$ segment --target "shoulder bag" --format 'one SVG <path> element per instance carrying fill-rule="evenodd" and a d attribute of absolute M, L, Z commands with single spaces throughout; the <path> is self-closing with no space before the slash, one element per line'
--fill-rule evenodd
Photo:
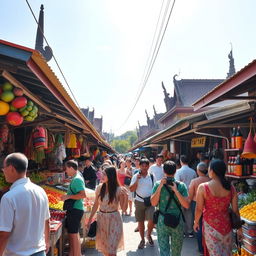
<path fill-rule="evenodd" d="M 164 224 L 169 227 L 174 228 L 175 228 L 179 225 L 180 221 L 180 215 L 182 215 L 183 220 L 185 223 L 185 220 L 180 204 L 174 196 L 174 193 L 171 191 L 170 190 L 167 185 L 164 185 L 164 186 L 168 192 L 170 196 L 167 204 L 165 209 L 165 213 L 163 213 L 159 212 L 164 216 Z M 167 213 L 167 209 L 168 209 L 172 199 L 173 199 L 175 203 L 180 211 L 179 215 L 177 217 L 176 215 L 171 213 Z"/>
<path fill-rule="evenodd" d="M 76 200 L 74 199 L 67 199 L 66 201 L 65 199 L 63 206 L 63 210 L 69 211 L 73 209 L 74 204 Z M 70 188 L 71 192 L 73 195 L 76 194 L 72 191 L 71 187 L 71 185 L 70 183 Z"/>
<path fill-rule="evenodd" d="M 146 207 L 150 207 L 151 205 L 151 196 L 147 197 L 144 198 L 140 196 L 136 193 L 136 195 L 140 198 L 144 200 L 144 204 Z M 152 174 L 150 174 L 151 179 L 152 183 L 152 188 L 154 185 L 154 179 Z"/>

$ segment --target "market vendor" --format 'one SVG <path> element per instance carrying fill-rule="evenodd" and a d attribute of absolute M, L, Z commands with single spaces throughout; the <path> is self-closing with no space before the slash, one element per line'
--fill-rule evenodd
<path fill-rule="evenodd" d="M 78 168 L 78 164 L 75 160 L 70 160 L 65 163 L 65 170 L 68 176 L 72 177 L 71 183 L 70 183 L 67 194 L 62 196 L 62 200 L 64 201 L 72 199 L 76 201 L 71 206 L 67 208 L 66 217 L 66 226 L 68 234 L 70 249 L 69 255 L 77 256 L 81 254 L 81 248 L 79 232 L 80 224 L 84 211 L 83 199 L 86 197 L 84 180 L 79 173 Z"/>
<path fill-rule="evenodd" d="M 83 170 L 83 175 L 85 183 L 85 185 L 87 188 L 95 190 L 97 177 L 96 173 L 96 169 L 95 168 L 92 164 L 91 158 L 88 156 L 89 157 L 84 157 L 85 165 L 84 172 Z"/>

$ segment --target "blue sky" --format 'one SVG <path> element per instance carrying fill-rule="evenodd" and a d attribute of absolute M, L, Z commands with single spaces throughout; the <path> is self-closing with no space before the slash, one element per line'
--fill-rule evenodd
<path fill-rule="evenodd" d="M 161 82 L 163 81 L 168 91 L 173 95 L 173 75 L 179 74 L 178 79 L 215 78 L 220 79 L 225 78 L 228 71 L 228 54 L 230 50 L 230 41 L 233 45 L 233 54 L 235 58 L 235 66 L 237 71 L 255 59 L 256 51 L 255 18 L 256 0 L 177 0 L 163 43 L 150 78 L 143 94 L 136 108 L 128 122 L 120 128 L 132 107 L 141 84 L 142 77 L 149 51 L 161 5 L 163 0 L 75 0 L 71 1 L 65 0 L 30 0 L 31 5 L 38 19 L 40 5 L 44 3 L 45 11 L 45 34 L 72 89 L 81 107 L 94 107 L 96 116 L 103 116 L 103 128 L 106 132 L 111 130 L 117 134 L 136 127 L 138 119 L 142 125 L 146 123 L 145 108 L 152 117 L 154 104 L 158 113 L 165 111 Z M 34 48 L 37 26 L 28 8 L 25 0 L 14 1 L 6 0 L 0 0 L 0 38 L 15 43 Z M 48 63 L 56 73 L 58 77 L 62 80 L 53 60 Z"/>

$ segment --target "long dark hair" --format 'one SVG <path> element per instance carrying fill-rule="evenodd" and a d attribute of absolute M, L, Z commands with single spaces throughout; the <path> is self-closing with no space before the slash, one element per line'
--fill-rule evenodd
<path fill-rule="evenodd" d="M 108 180 L 107 184 L 105 183 L 102 185 L 99 196 L 102 201 L 106 193 L 106 186 L 108 186 L 109 201 L 108 204 L 112 203 L 116 198 L 116 195 L 117 189 L 120 185 L 119 186 L 119 182 L 117 178 L 116 168 L 112 166 L 111 167 L 107 167 L 105 170 L 105 172 L 107 176 Z"/>
<path fill-rule="evenodd" d="M 224 189 L 229 190 L 231 190 L 231 185 L 229 181 L 225 178 L 226 169 L 226 165 L 224 161 L 222 160 L 212 160 L 210 164 L 210 169 L 216 174 L 220 181 Z"/>

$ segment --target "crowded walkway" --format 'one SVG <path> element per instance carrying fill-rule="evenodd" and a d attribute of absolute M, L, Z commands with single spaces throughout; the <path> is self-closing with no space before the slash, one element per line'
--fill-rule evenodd
<path fill-rule="evenodd" d="M 116 254 L 119 256 L 140 256 L 144 255 L 149 256 L 157 256 L 159 255 L 156 230 L 154 229 L 152 233 L 152 237 L 155 243 L 155 247 L 152 247 L 147 244 L 146 243 L 146 247 L 142 250 L 137 249 L 140 239 L 138 235 L 134 231 L 137 225 L 134 215 L 130 216 L 123 216 L 124 231 L 125 239 L 125 250 Z M 198 254 L 197 249 L 197 243 L 195 238 L 185 238 L 184 241 L 181 256 L 187 256 L 196 255 Z M 87 249 L 83 248 L 83 255 L 90 256 L 99 256 L 103 254 L 99 253 L 96 249 Z"/>

